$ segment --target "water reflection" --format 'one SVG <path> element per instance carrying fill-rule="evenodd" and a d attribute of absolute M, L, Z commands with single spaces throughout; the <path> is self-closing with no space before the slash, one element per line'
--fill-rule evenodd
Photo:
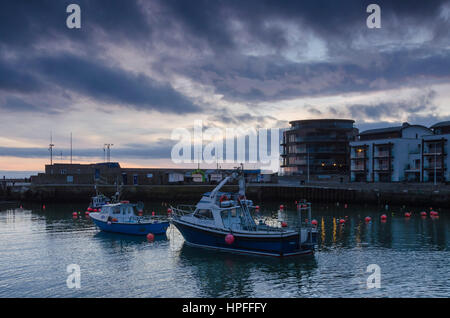
<path fill-rule="evenodd" d="M 157 236 L 153 242 L 148 242 L 145 237 L 100 232 L 89 218 L 82 214 L 76 218 L 71 217 L 74 211 L 84 212 L 86 204 L 82 203 L 47 204 L 44 210 L 40 204 L 12 204 L 0 207 L 0 297 L 175 297 L 272 297 L 361 296 L 377 297 L 392 296 L 404 297 L 425 295 L 446 297 L 450 295 L 448 260 L 450 256 L 449 246 L 450 222 L 448 211 L 441 210 L 439 218 L 422 217 L 418 214 L 422 209 L 413 209 L 413 215 L 409 218 L 403 217 L 403 209 L 394 207 L 355 206 L 313 204 L 313 218 L 318 221 L 319 237 L 318 249 L 315 255 L 279 259 L 269 257 L 247 256 L 212 251 L 186 246 L 180 233 L 173 226 L 169 228 L 166 236 Z M 383 275 L 383 288 L 377 291 L 365 289 L 366 266 L 375 263 L 381 266 Z M 67 264 L 79 264 L 83 270 L 82 289 L 78 291 L 68 290 L 65 284 Z M 262 205 L 261 216 L 277 224 L 277 213 L 271 213 L 278 208 L 279 203 L 270 203 Z M 287 212 L 286 216 L 289 226 L 295 224 L 296 212 L 293 204 L 283 202 Z M 165 213 L 165 205 L 158 203 L 146 203 L 146 213 Z M 382 222 L 380 217 L 383 213 L 388 215 L 386 222 Z M 373 221 L 365 222 L 365 216 L 370 216 Z M 339 219 L 346 219 L 344 224 L 339 223 Z M 414 268 L 405 274 L 405 268 Z"/>
<path fill-rule="evenodd" d="M 186 266 L 192 269 L 194 273 L 193 277 L 202 295 L 206 297 L 253 297 L 258 293 L 257 288 L 261 283 L 273 281 L 283 281 L 288 280 L 300 287 L 305 276 L 309 276 L 317 267 L 316 257 L 309 255 L 285 258 L 273 258 L 269 257 L 240 255 L 224 252 L 219 252 L 191 247 L 185 244 L 180 249 L 179 260 L 181 266 Z"/>

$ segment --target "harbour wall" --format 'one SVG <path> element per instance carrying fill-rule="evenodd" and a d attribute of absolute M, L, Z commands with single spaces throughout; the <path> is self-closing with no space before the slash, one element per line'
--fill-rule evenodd
<path fill-rule="evenodd" d="M 411 185 L 395 184 L 361 184 L 349 183 L 347 184 L 323 185 L 302 185 L 298 186 L 278 184 L 249 184 L 247 188 L 247 196 L 256 202 L 273 201 L 273 200 L 283 202 L 305 199 L 311 202 L 332 202 L 349 203 L 393 205 L 446 207 L 450 206 L 450 186 Z M 0 200 L 10 200 L 44 202 L 88 202 L 95 193 L 93 185 L 28 185 L 0 188 Z M 121 188 L 122 198 L 132 201 L 144 201 L 161 200 L 169 202 L 174 201 L 185 201 L 196 202 L 202 194 L 213 189 L 215 185 L 140 185 L 136 186 L 125 186 Z M 116 192 L 116 186 L 99 186 L 98 190 L 109 197 Z M 221 190 L 226 191 L 237 191 L 237 185 L 227 185 Z"/>

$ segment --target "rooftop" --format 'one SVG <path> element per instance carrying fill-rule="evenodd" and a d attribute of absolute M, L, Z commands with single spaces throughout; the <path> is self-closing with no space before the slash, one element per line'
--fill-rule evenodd
<path fill-rule="evenodd" d="M 450 121 L 442 121 L 444 122 L 440 122 L 435 124 L 430 127 L 431 128 L 447 127 L 450 126 Z"/>
<path fill-rule="evenodd" d="M 403 129 L 411 127 L 420 127 L 429 130 L 428 128 L 422 125 L 412 125 L 406 122 L 400 126 L 386 127 L 387 128 L 372 129 L 364 131 L 359 134 L 361 136 L 369 135 L 373 135 L 389 133 L 401 132 Z"/>
<path fill-rule="evenodd" d="M 351 119 L 307 119 L 305 120 L 298 120 L 290 121 L 289 124 L 294 125 L 292 124 L 297 124 L 316 123 L 321 123 L 319 122 L 328 123 L 336 122 L 345 123 L 352 123 L 352 125 L 355 121 Z"/>

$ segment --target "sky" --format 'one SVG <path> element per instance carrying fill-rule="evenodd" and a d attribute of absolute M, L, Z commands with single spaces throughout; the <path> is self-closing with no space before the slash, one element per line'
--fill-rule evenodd
<path fill-rule="evenodd" d="M 290 120 L 329 118 L 353 119 L 360 130 L 399 125 L 404 122 L 429 126 L 439 121 L 450 120 L 450 1 L 400 1 L 354 0 L 334 1 L 237 0 L 63 1 L 37 1 L 3 0 L 0 11 L 0 170 L 42 170 L 49 161 L 48 145 L 52 134 L 54 149 L 54 162 L 69 162 L 70 132 L 73 136 L 73 162 L 103 162 L 105 143 L 113 143 L 110 160 L 119 161 L 123 167 L 174 167 L 170 154 L 175 141 L 171 140 L 172 130 L 178 128 L 192 129 L 195 120 L 202 120 L 204 127 L 226 128 L 231 127 L 288 128 Z M 81 7 L 81 29 L 68 29 L 66 8 L 72 2 Z M 381 29 L 368 29 L 366 8 L 373 2 L 381 7 Z"/>

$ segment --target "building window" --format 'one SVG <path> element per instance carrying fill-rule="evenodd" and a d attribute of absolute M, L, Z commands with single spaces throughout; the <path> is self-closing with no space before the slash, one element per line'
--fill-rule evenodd
<path fill-rule="evenodd" d="M 67 173 L 66 170 L 67 169 L 61 169 L 60 172 L 60 174 L 64 174 L 63 175 Z"/>
<path fill-rule="evenodd" d="M 69 176 L 68 174 L 67 179 L 67 183 L 73 183 L 73 176 Z"/>

